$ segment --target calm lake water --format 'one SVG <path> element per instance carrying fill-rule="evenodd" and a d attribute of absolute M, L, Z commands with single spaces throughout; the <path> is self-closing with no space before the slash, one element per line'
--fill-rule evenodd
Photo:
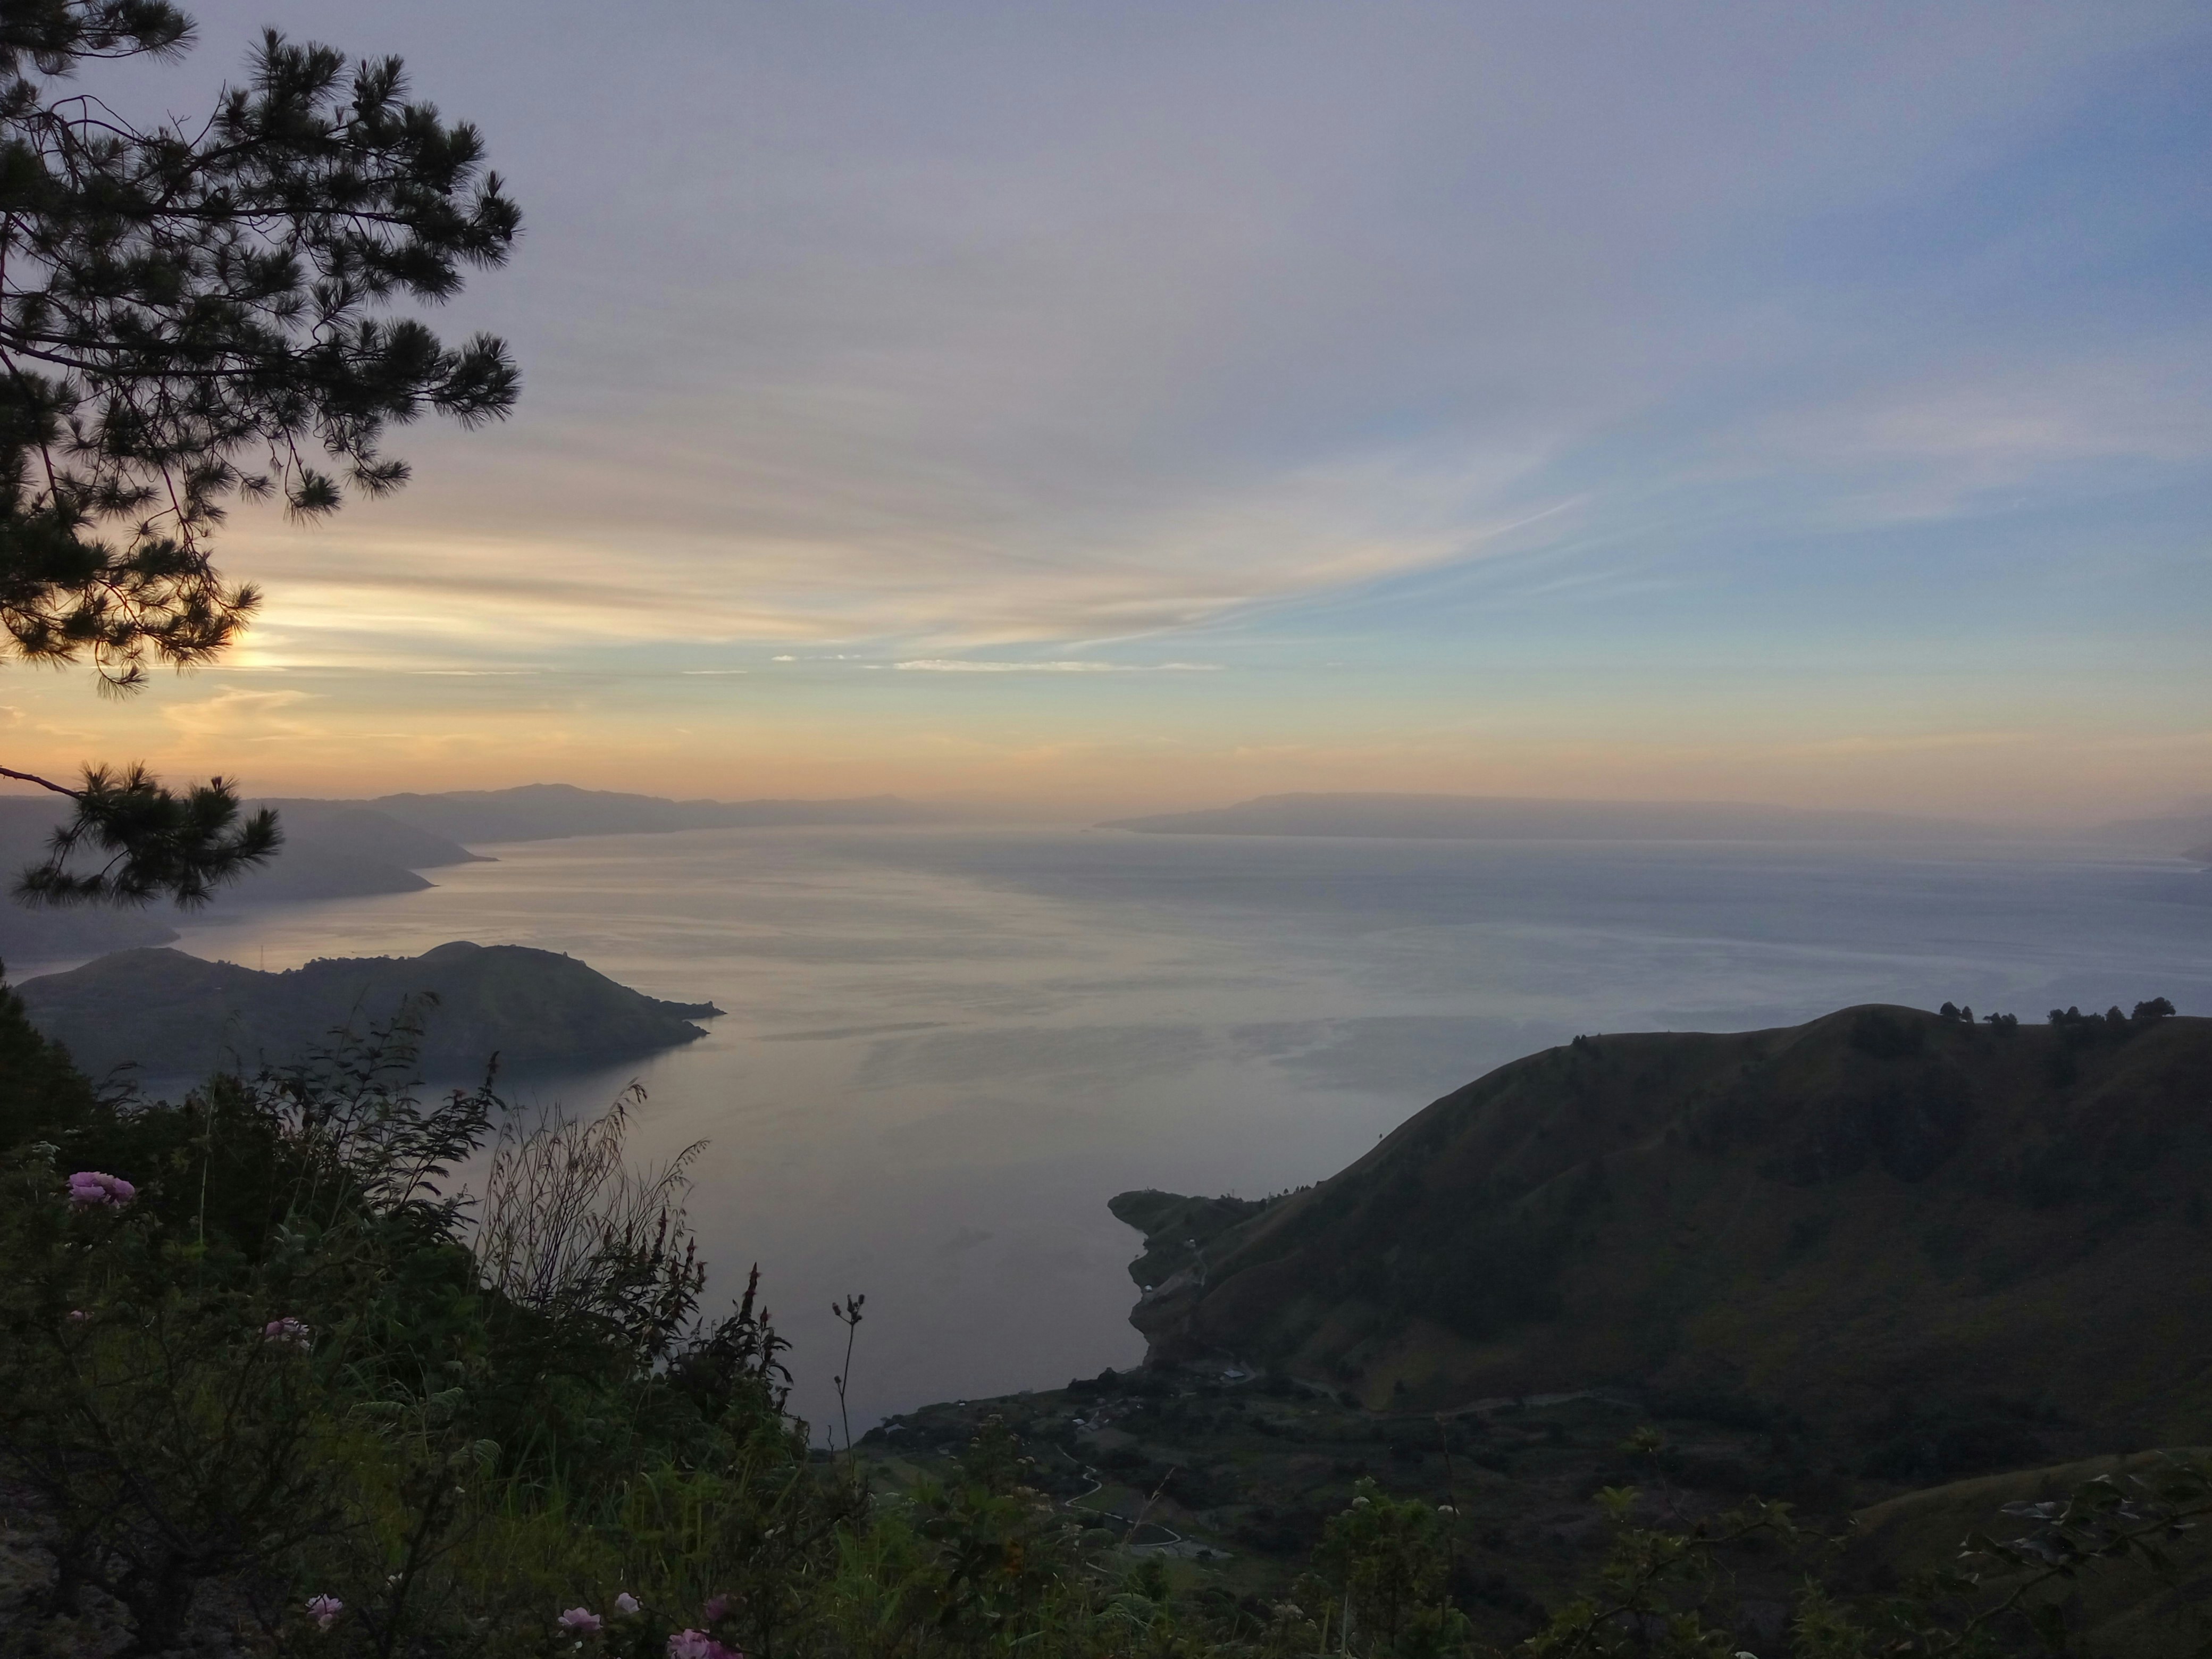
<path fill-rule="evenodd" d="M 726 1007 L 707 1039 L 656 1058 L 592 1073 L 517 1080 L 520 1097 L 591 1110 L 635 1078 L 650 1093 L 635 1144 L 649 1158 L 704 1138 L 692 1215 L 726 1296 L 756 1260 L 793 1352 L 802 1412 L 825 1422 L 843 1347 L 828 1305 L 848 1291 L 868 1297 L 854 1368 L 853 1428 L 922 1401 L 1051 1385 L 1138 1358 L 1125 1266 L 1138 1241 L 1107 1214 L 1105 1199 L 1129 1187 L 1257 1194 L 1328 1176 L 1425 1103 L 1510 1058 L 1586 1031 L 1788 1024 L 1854 1001 L 1961 1002 L 2038 1019 L 2053 1004 L 2101 1007 L 2166 994 L 2191 1013 L 2212 1009 L 2212 877 L 2176 862 L 2014 851 L 1722 845 L 1547 845 L 1155 836 L 1060 829 L 908 829 L 605 837 L 490 848 L 500 861 L 435 872 L 431 891 L 274 910 L 185 933 L 183 949 L 256 967 L 291 968 L 314 956 L 413 953 L 454 938 L 562 950 L 648 994 Z"/>

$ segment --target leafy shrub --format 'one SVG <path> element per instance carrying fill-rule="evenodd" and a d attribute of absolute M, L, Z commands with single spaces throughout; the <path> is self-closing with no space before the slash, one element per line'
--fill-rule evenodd
<path fill-rule="evenodd" d="M 782 1415 L 780 1345 L 751 1294 L 716 1324 L 696 1318 L 701 1276 L 682 1224 L 679 1170 L 641 1182 L 618 1173 L 623 1115 L 509 1135 L 493 1164 L 495 1204 L 562 1199 L 556 1224 L 495 1226 L 487 1256 L 450 1173 L 483 1146 L 501 1103 L 488 1085 L 425 1105 L 407 1090 L 415 1028 L 405 1019 L 289 1073 L 215 1080 L 179 1106 L 62 1097 L 33 1141 L 1 1157 L 0 1468 L 50 1522 L 57 1566 L 47 1608 L 73 1613 L 90 1593 L 119 1604 L 148 1651 L 177 1645 L 217 1591 L 270 1630 L 298 1625 L 310 1593 L 343 1605 L 310 1618 L 326 1644 L 388 1653 L 433 1645 L 589 1581 L 617 1577 L 677 1601 L 777 1567 L 800 1538 L 826 1552 L 829 1533 L 797 1517 L 843 1513 L 850 1491 L 807 1472 L 804 1430 Z M 131 1172 L 129 1203 L 72 1203 L 68 1164 Z M 778 1597 L 762 1591 L 743 1617 L 767 1631 Z"/>

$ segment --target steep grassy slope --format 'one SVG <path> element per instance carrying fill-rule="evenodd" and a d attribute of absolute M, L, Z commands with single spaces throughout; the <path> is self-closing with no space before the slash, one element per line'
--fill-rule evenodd
<path fill-rule="evenodd" d="M 78 1066 L 94 1074 L 131 1062 L 154 1078 L 197 1078 L 218 1067 L 293 1060 L 337 1028 L 390 1020 L 404 998 L 434 995 L 420 1056 L 423 1066 L 440 1074 L 478 1070 L 495 1052 L 510 1064 L 586 1062 L 650 1052 L 704 1035 L 690 1020 L 720 1012 L 710 1006 L 665 1003 L 616 983 L 579 961 L 551 951 L 456 941 L 412 958 L 325 958 L 284 973 L 265 973 L 161 948 L 118 952 L 67 973 L 32 979 L 17 988 L 28 1017 L 42 1033 L 65 1046 Z"/>
<path fill-rule="evenodd" d="M 1857 1008 L 1790 1030 L 1723 1036 L 1672 1034 L 1591 1037 L 1512 1063 L 1428 1107 L 1337 1177 L 1220 1226 L 1132 1315 L 1160 1358 L 1224 1353 L 1348 1388 L 1372 1404 L 1442 1407 L 1474 1399 L 1621 1383 L 1762 1402 L 1826 1425 L 1859 1424 L 1867 1454 L 1901 1480 L 2019 1463 L 2042 1425 L 2100 1450 L 2212 1438 L 2212 1021 L 2192 1018 L 1998 1029 L 1896 1008 Z"/>

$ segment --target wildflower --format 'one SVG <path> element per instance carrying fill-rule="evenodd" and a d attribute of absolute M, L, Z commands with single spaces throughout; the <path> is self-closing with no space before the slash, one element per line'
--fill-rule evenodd
<path fill-rule="evenodd" d="M 742 1652 L 725 1646 L 704 1632 L 695 1629 L 686 1629 L 669 1638 L 667 1647 L 669 1659 L 745 1659 Z"/>
<path fill-rule="evenodd" d="M 618 1593 L 615 1600 L 614 1606 L 617 1614 L 627 1617 L 640 1613 L 641 1605 L 636 1598 L 627 1591 Z"/>
<path fill-rule="evenodd" d="M 704 1618 L 709 1625 L 719 1623 L 727 1617 L 732 1609 L 732 1599 L 726 1594 L 719 1594 L 708 1600 L 702 1610 Z"/>
<path fill-rule="evenodd" d="M 120 1208 L 127 1206 L 136 1198 L 135 1186 L 126 1180 L 100 1172 L 86 1170 L 73 1173 L 69 1179 L 69 1201 L 74 1206 L 81 1208 L 102 1207 Z"/>
<path fill-rule="evenodd" d="M 560 1628 L 565 1632 L 576 1634 L 596 1632 L 602 1628 L 603 1619 L 579 1605 L 561 1613 L 556 1622 Z"/>
<path fill-rule="evenodd" d="M 296 1317 L 284 1316 L 270 1322 L 264 1327 L 262 1334 L 264 1340 L 293 1344 L 302 1348 L 311 1346 L 313 1338 L 312 1328 Z"/>
<path fill-rule="evenodd" d="M 67 1316 L 71 1322 L 82 1322 L 88 1321 L 92 1316 L 86 1310 L 80 1309 L 70 1310 Z"/>
<path fill-rule="evenodd" d="M 343 1610 L 344 1603 L 337 1597 L 325 1594 L 313 1597 L 306 1604 L 306 1611 L 315 1621 L 319 1629 L 327 1632 Z"/>

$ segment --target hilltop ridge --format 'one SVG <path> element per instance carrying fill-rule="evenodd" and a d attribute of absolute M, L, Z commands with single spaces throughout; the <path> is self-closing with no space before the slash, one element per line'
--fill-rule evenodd
<path fill-rule="evenodd" d="M 1115 1212 L 1147 1227 L 1147 1252 L 1132 1274 L 1155 1285 L 1131 1315 L 1157 1362 L 1230 1354 L 1407 1409 L 1610 1384 L 1713 1392 L 1777 1403 L 1834 1424 L 1898 1415 L 1900 1433 L 1978 1412 L 1993 1398 L 2065 1419 L 2106 1448 L 2212 1438 L 2212 1376 L 2195 1340 L 2212 1320 L 2212 1019 L 2087 1016 L 2059 1024 L 1996 1028 L 1898 1007 L 1866 1006 L 1783 1030 L 1726 1035 L 1644 1034 L 1584 1037 L 1504 1066 L 1419 1111 L 1360 1160 L 1319 1185 L 1264 1204 L 1196 1208 L 1170 1195 L 1122 1195 Z"/>

